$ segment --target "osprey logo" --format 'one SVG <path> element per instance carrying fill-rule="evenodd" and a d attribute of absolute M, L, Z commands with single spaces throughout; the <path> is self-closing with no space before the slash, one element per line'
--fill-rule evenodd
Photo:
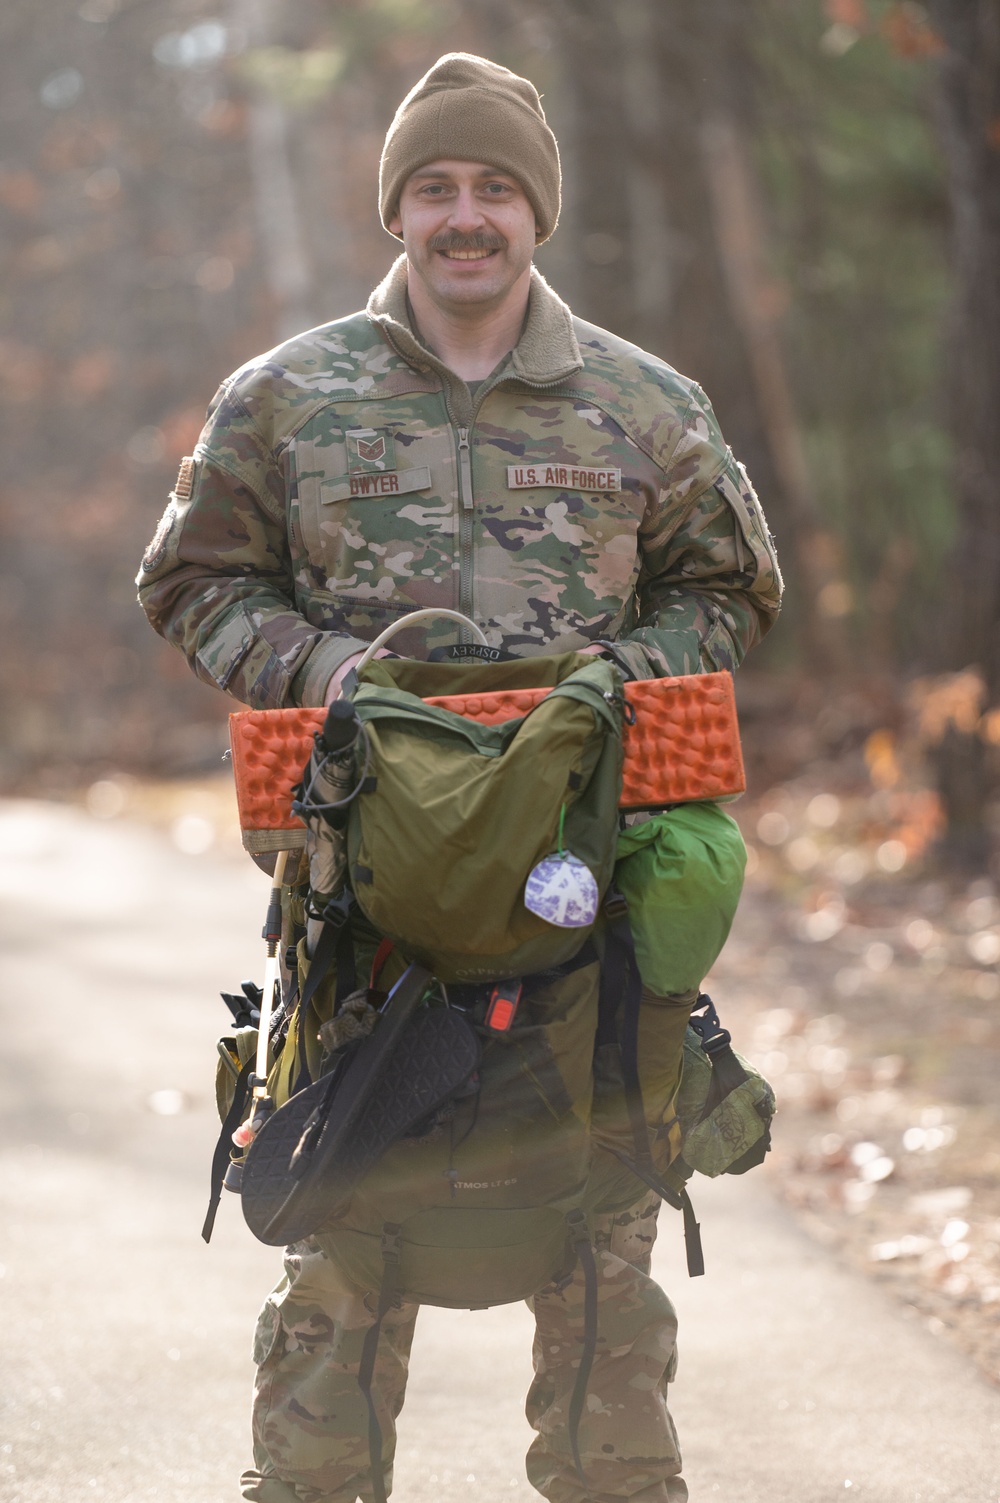
<path fill-rule="evenodd" d="M 349 474 L 353 476 L 364 474 L 384 473 L 396 470 L 393 438 L 392 433 L 369 428 L 347 430 L 346 435 Z"/>

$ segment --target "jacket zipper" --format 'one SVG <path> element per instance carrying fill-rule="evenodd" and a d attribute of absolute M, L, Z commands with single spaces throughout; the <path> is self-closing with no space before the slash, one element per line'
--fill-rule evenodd
<path fill-rule="evenodd" d="M 472 619 L 473 613 L 473 550 L 475 506 L 471 460 L 470 427 L 455 425 L 459 471 L 460 498 L 459 533 L 460 566 L 459 581 L 459 610 Z M 473 639 L 468 628 L 460 627 L 459 632 L 460 643 L 467 644 Z M 545 385 L 557 385 L 564 377 L 548 383 L 524 382 L 539 389 Z M 494 386 L 480 393 L 477 410 L 485 397 Z M 451 416 L 451 405 L 446 394 L 445 402 Z M 501 376 L 494 385 L 499 386 L 506 377 Z"/>
<path fill-rule="evenodd" d="M 462 426 L 457 428 L 461 508 L 459 522 L 460 569 L 459 592 L 459 610 L 471 618 L 473 607 L 473 534 L 475 503 L 473 489 L 469 427 Z M 460 639 L 464 644 L 472 639 L 467 627 L 460 629 Z"/>

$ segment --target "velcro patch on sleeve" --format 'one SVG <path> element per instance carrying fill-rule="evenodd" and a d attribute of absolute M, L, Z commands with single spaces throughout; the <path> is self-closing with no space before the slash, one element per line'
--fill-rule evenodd
<path fill-rule="evenodd" d="M 543 464 L 511 465 L 507 467 L 507 478 L 508 490 L 548 488 L 595 493 L 606 493 L 619 492 L 622 487 L 622 473 L 619 468 Z"/>
<path fill-rule="evenodd" d="M 186 456 L 181 460 L 177 479 L 174 489 L 174 493 L 177 499 L 181 501 L 190 500 L 193 488 L 195 469 L 195 460 L 193 456 Z"/>

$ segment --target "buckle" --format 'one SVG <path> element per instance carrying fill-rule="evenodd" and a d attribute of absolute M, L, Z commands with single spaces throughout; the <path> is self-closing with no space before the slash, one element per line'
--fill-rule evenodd
<path fill-rule="evenodd" d="M 328 902 L 322 911 L 318 912 L 315 916 L 336 930 L 342 928 L 350 916 L 350 908 L 352 899 L 350 893 L 346 893 L 341 896 Z"/>
<path fill-rule="evenodd" d="M 606 895 L 603 904 L 603 910 L 606 917 L 613 921 L 627 916 L 630 908 L 624 895 L 615 889 L 611 889 Z"/>
<path fill-rule="evenodd" d="M 577 1208 L 567 1214 L 565 1219 L 570 1232 L 571 1240 L 574 1246 L 584 1243 L 589 1245 L 591 1240 L 586 1215 L 581 1209 Z"/>
<path fill-rule="evenodd" d="M 496 1033 L 508 1032 L 514 1020 L 523 992 L 523 983 L 518 977 L 498 983 L 492 987 L 485 1019 L 486 1026 Z"/>
<path fill-rule="evenodd" d="M 381 1255 L 384 1263 L 399 1263 L 402 1247 L 402 1228 L 400 1224 L 392 1223 L 385 1223 L 382 1230 L 381 1245 Z"/>

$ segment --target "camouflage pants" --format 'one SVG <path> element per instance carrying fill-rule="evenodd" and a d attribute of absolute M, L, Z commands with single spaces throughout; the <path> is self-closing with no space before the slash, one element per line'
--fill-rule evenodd
<path fill-rule="evenodd" d="M 651 1194 L 629 1211 L 596 1219 L 595 1236 L 598 1270 L 598 1346 L 579 1434 L 581 1457 L 592 1490 L 585 1492 L 573 1466 L 566 1420 L 582 1344 L 584 1291 L 582 1273 L 541 1291 L 529 1301 L 535 1317 L 534 1374 L 525 1409 L 536 1436 L 527 1453 L 527 1479 L 552 1503 L 620 1503 L 683 1503 L 687 1498 L 676 1435 L 666 1402 L 666 1388 L 676 1369 L 676 1317 L 671 1303 L 648 1274 L 659 1201 Z M 367 1407 L 356 1381 L 364 1338 L 373 1321 L 374 1296 L 339 1292 L 319 1246 L 307 1240 L 286 1250 L 286 1276 L 264 1306 L 257 1328 L 254 1357 L 258 1367 L 253 1419 L 255 1465 L 242 1478 L 243 1497 L 259 1503 L 353 1503 L 357 1497 L 370 1501 Z M 372 1391 L 383 1435 L 387 1482 L 391 1475 L 396 1419 L 403 1405 L 409 1353 L 418 1306 L 405 1300 L 383 1321 Z"/>

